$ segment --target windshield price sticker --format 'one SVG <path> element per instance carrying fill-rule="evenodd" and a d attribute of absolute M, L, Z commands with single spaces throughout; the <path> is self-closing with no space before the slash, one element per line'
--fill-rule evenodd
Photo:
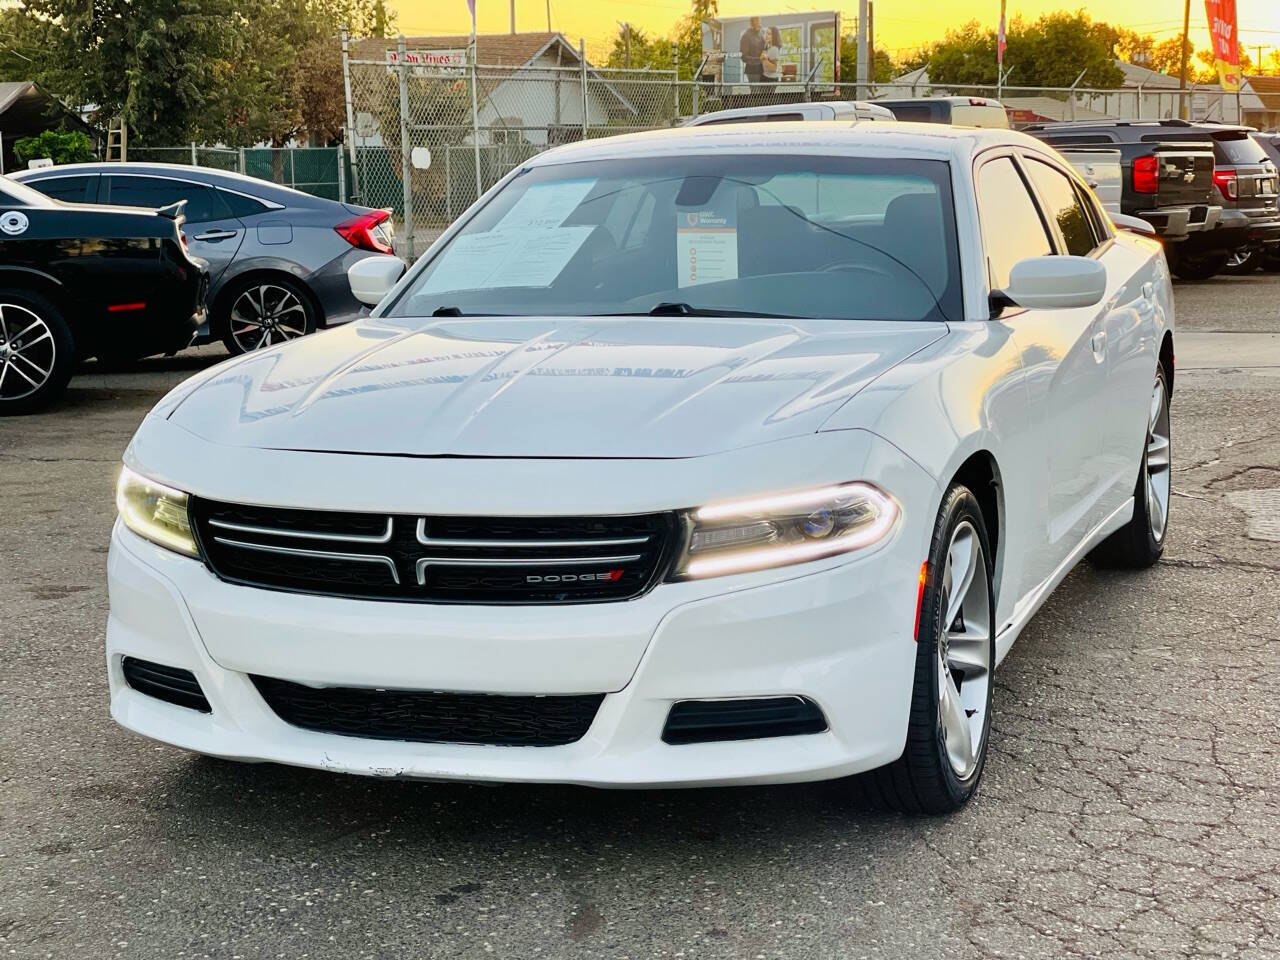
<path fill-rule="evenodd" d="M 509 230 L 523 228 L 558 228 L 570 214 L 574 212 L 597 182 L 594 178 L 531 185 L 496 226 L 495 230 Z"/>
<path fill-rule="evenodd" d="M 428 278 L 420 292 L 429 293 L 502 287 L 546 287 L 551 285 L 594 230 L 593 225 L 552 229 L 499 230 L 459 237 L 446 250 L 444 256 Z"/>
<path fill-rule="evenodd" d="M 677 229 L 678 286 L 682 288 L 701 284 L 738 279 L 738 267 L 737 229 L 730 216 L 711 210 L 680 212 Z"/>

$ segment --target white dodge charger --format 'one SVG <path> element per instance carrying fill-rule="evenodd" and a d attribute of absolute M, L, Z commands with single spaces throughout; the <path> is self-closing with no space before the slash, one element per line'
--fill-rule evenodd
<path fill-rule="evenodd" d="M 147 416 L 125 454 L 110 554 L 107 647 L 112 716 L 130 730 L 203 754 L 381 776 L 642 786 L 783 782 L 845 777 L 883 804 L 913 812 L 949 812 L 974 794 L 988 750 L 993 671 L 1040 605 L 1080 558 L 1144 568 L 1161 555 L 1169 511 L 1173 312 L 1168 271 L 1156 241 L 1116 230 L 1083 182 L 1050 148 L 1017 133 L 896 124 L 777 123 L 664 131 L 570 145 L 534 157 L 484 195 L 395 286 L 377 262 L 352 268 L 352 289 L 380 305 L 367 320 L 211 367 L 175 389 Z"/>

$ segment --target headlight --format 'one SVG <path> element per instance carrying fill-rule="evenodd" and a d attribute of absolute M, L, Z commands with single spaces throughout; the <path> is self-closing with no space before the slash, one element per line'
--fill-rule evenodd
<path fill-rule="evenodd" d="M 677 579 L 705 578 L 805 562 L 862 549 L 880 541 L 891 530 L 900 512 L 895 499 L 868 483 L 854 482 L 808 490 L 706 506 L 687 513 L 689 531 L 685 549 L 674 574 Z"/>
<path fill-rule="evenodd" d="M 117 483 L 116 502 L 119 514 L 125 525 L 135 533 L 159 545 L 187 556 L 198 557 L 199 552 L 193 537 L 187 511 L 188 497 L 185 493 L 148 479 L 124 466 Z"/>

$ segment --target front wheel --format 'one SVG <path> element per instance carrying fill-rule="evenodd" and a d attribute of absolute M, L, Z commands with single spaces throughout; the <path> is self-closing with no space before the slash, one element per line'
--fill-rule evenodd
<path fill-rule="evenodd" d="M 0 415 L 30 413 L 45 407 L 62 393 L 73 372 L 75 361 L 75 348 L 71 333 L 61 313 L 53 303 L 38 294 L 15 290 L 0 290 Z"/>
<path fill-rule="evenodd" d="M 916 663 L 906 747 L 898 761 L 855 778 L 864 796 L 878 806 L 910 814 L 945 814 L 959 809 L 974 795 L 984 769 L 990 728 L 992 681 L 995 664 L 993 575 L 988 535 L 982 512 L 973 494 L 965 486 L 953 483 L 944 499 L 936 522 L 926 569 L 916 642 Z"/>
<path fill-rule="evenodd" d="M 315 331 L 317 324 L 316 312 L 306 291 L 294 280 L 283 278 L 253 279 L 237 282 L 221 299 L 226 305 L 224 315 L 219 319 L 224 345 L 233 356 L 261 349 L 301 337 Z"/>

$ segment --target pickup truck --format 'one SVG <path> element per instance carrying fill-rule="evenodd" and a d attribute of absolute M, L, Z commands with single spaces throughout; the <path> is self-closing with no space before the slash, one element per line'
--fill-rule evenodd
<path fill-rule="evenodd" d="M 1223 213 L 1214 180 L 1215 158 L 1213 143 L 1207 134 L 1185 139 L 1159 140 L 1170 126 L 1179 128 L 1173 134 L 1188 137 L 1190 125 L 1180 121 L 1090 121 L 1034 124 L 1023 131 L 1063 151 L 1083 147 L 1119 150 L 1122 170 L 1120 212 L 1148 221 L 1165 244 L 1172 271 L 1183 279 L 1200 280 L 1217 273 L 1238 241 L 1218 229 Z"/>

